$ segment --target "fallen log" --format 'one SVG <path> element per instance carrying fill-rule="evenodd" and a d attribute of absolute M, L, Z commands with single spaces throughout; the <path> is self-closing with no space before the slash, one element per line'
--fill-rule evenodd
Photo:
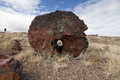
<path fill-rule="evenodd" d="M 83 31 L 87 30 L 87 26 L 84 22 L 84 21 L 80 19 L 73 13 L 69 11 L 56 11 L 51 13 L 38 16 L 35 17 L 30 26 L 28 32 L 28 38 L 29 42 L 34 49 L 36 51 L 42 53 L 44 52 L 45 54 L 47 53 L 54 54 L 58 53 L 62 54 L 66 53 L 73 54 L 73 57 L 76 57 L 81 54 L 80 53 L 88 47 L 88 43 L 85 32 Z"/>

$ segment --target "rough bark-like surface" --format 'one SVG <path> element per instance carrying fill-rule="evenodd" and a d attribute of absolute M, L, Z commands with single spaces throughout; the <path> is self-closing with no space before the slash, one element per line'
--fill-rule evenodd
<path fill-rule="evenodd" d="M 6 57 L 8 56 L 0 55 L 0 80 L 19 80 L 20 77 L 19 76 L 21 75 L 22 67 L 18 60 L 16 60 L 12 58 Z"/>
<path fill-rule="evenodd" d="M 56 52 L 61 54 L 66 53 L 74 54 L 73 55 L 73 57 L 77 57 L 80 53 L 88 47 L 88 42 L 86 38 L 84 31 L 88 29 L 87 28 L 86 24 L 84 24 L 84 21 L 79 19 L 75 14 L 69 11 L 55 11 L 57 12 L 48 13 L 50 14 L 45 14 L 40 16 L 36 16 L 32 22 L 29 28 L 28 35 L 29 41 L 31 45 L 34 49 L 34 50 L 38 52 L 43 53 L 43 50 L 46 53 L 55 54 Z M 63 44 L 62 46 L 58 46 L 57 41 L 60 40 L 61 40 Z"/>
<path fill-rule="evenodd" d="M 15 40 L 15 42 L 12 48 L 12 50 L 14 50 L 21 51 L 22 49 L 20 45 L 21 45 L 20 41 L 19 40 Z"/>

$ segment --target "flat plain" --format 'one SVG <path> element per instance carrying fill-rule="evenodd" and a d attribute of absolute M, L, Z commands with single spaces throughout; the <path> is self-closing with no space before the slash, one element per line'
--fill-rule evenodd
<path fill-rule="evenodd" d="M 87 49 L 85 53 L 81 53 L 81 55 L 76 58 L 72 58 L 69 54 L 59 56 L 56 52 L 56 55 L 52 56 L 48 54 L 47 53 L 47 58 L 45 53 L 45 55 L 41 56 L 39 52 L 35 52 L 29 43 L 27 35 L 28 34 L 23 32 L 19 33 L 2 33 L 1 31 L 0 36 L 0 54 L 2 54 L 6 55 L 9 53 L 16 53 L 16 55 L 9 56 L 9 57 L 13 57 L 18 60 L 19 60 L 23 67 L 23 70 L 21 75 L 21 80 L 120 80 L 120 37 L 112 37 L 93 35 L 88 35 L 87 38 L 89 43 L 89 47 Z M 19 51 L 12 50 L 12 46 L 14 45 L 14 40 L 19 40 L 21 44 L 22 49 L 23 50 Z"/>

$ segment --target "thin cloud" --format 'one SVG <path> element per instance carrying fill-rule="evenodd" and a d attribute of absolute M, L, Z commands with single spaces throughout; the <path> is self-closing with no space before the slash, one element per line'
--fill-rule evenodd
<path fill-rule="evenodd" d="M 74 11 L 74 13 L 78 15 L 80 19 L 83 19 L 87 25 L 89 29 L 85 32 L 88 34 L 91 33 L 90 30 L 88 30 L 91 29 L 92 29 L 93 34 L 97 34 L 96 33 L 100 35 L 115 36 L 119 36 L 120 34 L 118 31 L 118 29 L 120 26 L 120 7 L 119 3 L 120 5 L 120 0 L 90 0 L 82 4 L 79 4 L 76 6 L 75 7 L 73 11 Z"/>
<path fill-rule="evenodd" d="M 8 7 L 14 10 L 20 12 L 24 12 L 31 13 L 33 12 L 31 11 L 36 12 L 38 8 L 38 6 L 41 2 L 41 0 L 1 0 L 0 2 L 4 4 L 3 5 L 4 7 Z"/>

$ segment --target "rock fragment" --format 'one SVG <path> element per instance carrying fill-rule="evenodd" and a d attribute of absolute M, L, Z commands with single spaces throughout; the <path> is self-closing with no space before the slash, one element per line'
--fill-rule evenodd
<path fill-rule="evenodd" d="M 20 78 L 21 73 L 22 69 L 22 67 L 19 61 L 14 59 L 15 58 L 10 58 L 6 56 L 2 55 L 0 55 L 0 80 L 19 80 Z"/>
<path fill-rule="evenodd" d="M 21 45 L 20 41 L 19 40 L 15 40 L 15 42 L 12 48 L 12 50 L 14 50 L 21 51 L 22 49 L 20 45 Z"/>

